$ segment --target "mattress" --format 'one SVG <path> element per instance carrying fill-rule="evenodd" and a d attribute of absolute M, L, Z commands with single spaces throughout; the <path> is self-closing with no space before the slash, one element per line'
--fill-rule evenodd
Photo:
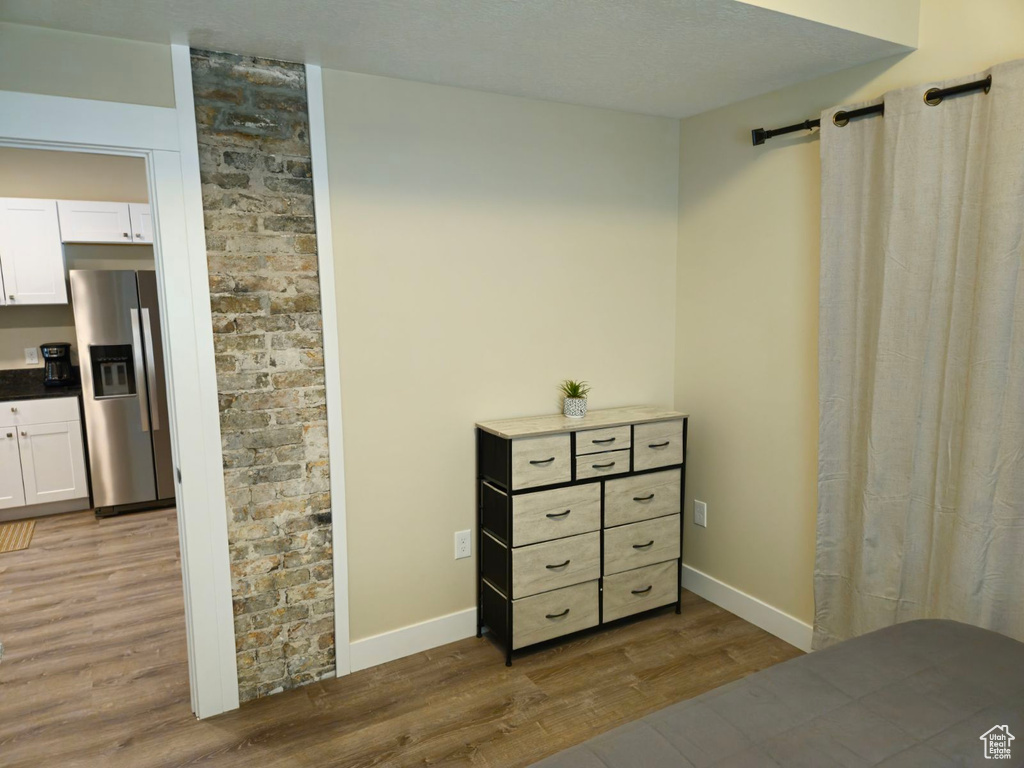
<path fill-rule="evenodd" d="M 1024 766 L 1024 644 L 996 633 L 951 621 L 923 620 L 893 626 L 775 666 L 699 696 L 661 710 L 537 763 L 538 768 L 810 768 L 882 766 L 942 768 L 946 766 Z M 1001 757 L 1000 747 L 1009 747 L 1010 757 Z"/>

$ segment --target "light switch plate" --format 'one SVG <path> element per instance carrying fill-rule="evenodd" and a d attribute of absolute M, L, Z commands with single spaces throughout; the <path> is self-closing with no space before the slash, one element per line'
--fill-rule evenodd
<path fill-rule="evenodd" d="M 705 527 L 707 526 L 707 505 L 705 502 L 694 499 L 694 524 L 698 526 Z"/>
<path fill-rule="evenodd" d="M 25 360 L 26 364 L 35 365 L 39 363 L 38 349 L 34 347 L 30 348 L 24 348 Z"/>
<path fill-rule="evenodd" d="M 471 530 L 463 530 L 455 533 L 455 559 L 461 559 L 470 557 L 472 553 L 471 542 Z"/>

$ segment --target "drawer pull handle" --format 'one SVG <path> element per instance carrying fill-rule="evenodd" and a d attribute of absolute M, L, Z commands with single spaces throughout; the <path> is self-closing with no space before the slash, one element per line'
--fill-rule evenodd
<path fill-rule="evenodd" d="M 561 618 L 569 614 L 570 610 L 571 609 L 567 608 L 560 613 L 554 614 L 546 614 L 546 619 L 554 619 Z"/>
<path fill-rule="evenodd" d="M 648 447 L 653 449 L 658 448 L 662 448 L 668 446 L 670 443 L 670 441 L 665 441 L 660 443 L 651 444 L 650 443 Z"/>
<path fill-rule="evenodd" d="M 571 510 L 565 510 L 564 512 L 556 513 L 547 513 L 546 517 L 550 519 L 558 519 L 566 517 L 570 514 Z"/>
<path fill-rule="evenodd" d="M 563 568 L 569 565 L 572 560 L 568 559 L 560 564 L 554 564 L 546 565 L 546 568 L 551 570 Z"/>
<path fill-rule="evenodd" d="M 543 460 L 530 460 L 529 464 L 536 466 L 546 465 L 552 463 L 555 459 L 555 457 L 551 457 Z"/>
<path fill-rule="evenodd" d="M 613 467 L 617 463 L 614 461 L 601 464 L 593 464 L 592 467 L 594 469 L 604 469 Z"/>
<path fill-rule="evenodd" d="M 605 444 L 614 442 L 616 439 L 616 437 L 612 437 L 605 439 L 593 439 L 592 442 L 594 444 Z"/>
<path fill-rule="evenodd" d="M 645 588 L 636 590 L 631 590 L 632 595 L 642 595 L 647 593 L 652 590 L 653 585 L 650 585 Z"/>
<path fill-rule="evenodd" d="M 13 433 L 9 432 L 5 434 L 7 438 L 11 438 L 13 437 Z"/>
<path fill-rule="evenodd" d="M 644 544 L 636 544 L 632 545 L 634 549 L 645 549 L 651 547 L 654 543 L 654 539 Z"/>
<path fill-rule="evenodd" d="M 652 500 L 655 495 L 653 492 L 646 496 L 640 497 L 633 497 L 634 502 L 644 502 Z"/>

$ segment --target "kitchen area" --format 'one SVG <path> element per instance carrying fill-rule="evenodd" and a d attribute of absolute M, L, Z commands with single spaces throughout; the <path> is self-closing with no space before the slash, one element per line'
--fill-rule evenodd
<path fill-rule="evenodd" d="M 0 485 L 0 523 L 92 510 L 100 517 L 174 506 L 174 481 L 153 244 L 154 233 L 148 198 L 145 164 L 142 158 L 0 147 Z"/>

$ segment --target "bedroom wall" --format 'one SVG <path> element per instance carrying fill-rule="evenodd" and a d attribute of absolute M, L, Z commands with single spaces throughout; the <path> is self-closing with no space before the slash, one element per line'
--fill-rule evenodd
<path fill-rule="evenodd" d="M 474 421 L 557 411 L 556 383 L 569 376 L 593 382 L 592 409 L 635 403 L 672 404 L 673 383 L 678 147 L 678 121 L 510 97 L 404 81 L 326 70 L 324 82 L 341 353 L 349 551 L 351 636 L 356 640 L 475 606 L 474 560 L 453 560 L 453 532 L 474 527 Z"/>
<path fill-rule="evenodd" d="M 0 22 L 0 90 L 4 90 L 169 107 L 174 107 L 170 46 Z"/>
<path fill-rule="evenodd" d="M 834 105 L 875 98 L 888 90 L 973 73 L 996 63 L 1024 56 L 1024 4 L 1002 0 L 924 0 L 921 5 L 919 50 L 903 57 L 878 62 L 768 94 L 681 121 L 676 397 L 676 407 L 691 411 L 685 540 L 686 563 L 805 622 L 811 622 L 817 461 L 817 340 L 820 165 L 817 138 L 799 133 L 752 148 L 749 129 L 792 124 Z M 692 498 L 709 503 L 707 529 L 692 526 Z"/>

